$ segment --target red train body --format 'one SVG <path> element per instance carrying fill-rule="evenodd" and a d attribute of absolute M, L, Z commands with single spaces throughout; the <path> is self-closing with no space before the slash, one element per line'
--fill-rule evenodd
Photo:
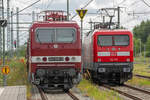
<path fill-rule="evenodd" d="M 89 70 L 93 79 L 96 80 L 103 82 L 116 82 L 121 84 L 128 80 L 132 78 L 133 62 L 133 36 L 131 32 L 130 31 L 122 30 L 97 30 L 95 31 L 85 38 L 84 43 L 84 70 Z"/>
<path fill-rule="evenodd" d="M 30 31 L 28 45 L 28 53 L 27 51 L 28 59 L 28 70 L 29 78 L 31 82 L 45 89 L 52 89 L 61 88 L 67 90 L 71 88 L 72 87 L 80 81 L 81 61 L 81 48 L 80 31 L 79 27 L 76 22 L 70 21 L 43 21 L 41 22 L 34 22 L 32 26 L 30 27 Z"/>

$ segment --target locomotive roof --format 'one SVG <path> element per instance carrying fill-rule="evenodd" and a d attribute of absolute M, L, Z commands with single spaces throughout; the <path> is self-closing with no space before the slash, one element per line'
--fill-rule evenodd
<path fill-rule="evenodd" d="M 98 32 L 102 32 L 103 33 L 108 32 L 106 33 L 111 32 L 116 32 L 117 35 L 117 33 L 120 34 L 120 33 L 117 32 L 128 32 L 126 33 L 131 34 L 133 33 L 128 30 L 122 29 L 109 30 L 100 29 L 96 29 L 96 30 L 91 31 L 87 34 L 90 34 L 87 36 L 92 36 L 97 34 L 94 33 Z"/>
<path fill-rule="evenodd" d="M 92 34 L 93 36 L 95 32 L 105 32 L 103 33 L 107 32 L 128 32 L 130 34 L 131 32 L 131 34 L 133 33 L 128 30 L 122 29 L 116 29 L 114 30 L 94 30 L 93 34 Z M 120 34 L 121 33 L 119 33 L 119 34 Z"/>
<path fill-rule="evenodd" d="M 68 24 L 73 23 L 71 24 L 75 23 L 74 24 L 78 22 L 74 21 L 38 21 L 33 23 L 34 24 L 44 24 L 49 23 L 56 24 L 54 23 L 61 24 Z"/>
<path fill-rule="evenodd" d="M 129 30 L 121 29 L 117 29 L 113 30 L 96 30 L 93 32 L 131 32 Z"/>

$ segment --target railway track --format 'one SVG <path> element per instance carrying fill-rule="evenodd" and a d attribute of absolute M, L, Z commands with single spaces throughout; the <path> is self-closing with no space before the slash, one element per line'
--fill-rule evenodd
<path fill-rule="evenodd" d="M 48 100 L 48 99 L 45 93 L 39 88 L 38 87 L 41 97 L 42 100 Z"/>
<path fill-rule="evenodd" d="M 47 97 L 49 97 L 53 94 L 45 93 L 39 88 L 38 89 L 42 100 L 49 100 L 49 98 Z M 64 93 L 64 97 L 66 93 L 71 99 L 72 97 L 72 100 L 81 100 L 79 98 L 74 95 L 71 91 L 67 91 L 69 92 Z M 57 94 L 56 97 L 57 99 Z M 52 100 L 51 98 L 50 100 Z M 53 96 L 53 98 L 54 98 L 54 97 Z M 65 100 L 65 99 L 64 98 L 64 100 Z M 69 98 L 69 100 L 70 100 L 70 99 Z"/>
<path fill-rule="evenodd" d="M 67 94 L 74 100 L 79 100 L 79 98 L 78 98 L 70 91 L 68 91 Z"/>
<path fill-rule="evenodd" d="M 125 84 L 124 85 L 125 87 L 130 88 L 134 90 L 136 90 L 144 93 L 150 95 L 150 91 L 145 90 L 140 88 L 135 87 Z"/>
<path fill-rule="evenodd" d="M 149 97 L 150 99 L 150 91 L 148 91 L 135 87 L 125 84 L 126 85 L 124 85 L 120 87 L 114 87 L 107 85 L 103 85 L 103 87 L 104 87 L 111 90 L 118 92 L 118 93 L 127 97 L 134 100 L 148 100 Z"/>
<path fill-rule="evenodd" d="M 104 87 L 111 90 L 118 92 L 120 94 L 125 96 L 134 100 L 143 100 L 137 97 L 127 93 L 120 90 L 107 85 L 103 85 L 103 87 Z"/>
<path fill-rule="evenodd" d="M 150 77 L 148 76 L 141 75 L 137 74 L 134 74 L 134 76 L 141 78 L 149 79 L 150 81 Z"/>

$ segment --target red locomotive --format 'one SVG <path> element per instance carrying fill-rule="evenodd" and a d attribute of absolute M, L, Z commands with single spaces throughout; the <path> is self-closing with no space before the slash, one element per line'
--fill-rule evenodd
<path fill-rule="evenodd" d="M 63 11 L 45 11 L 44 21 L 42 21 L 34 22 L 30 28 L 29 38 L 28 45 L 27 53 L 28 61 L 28 75 L 31 82 L 43 88 L 44 89 L 55 89 L 59 88 L 66 90 L 68 90 L 74 86 L 72 85 L 78 84 L 81 78 L 80 71 L 81 73 L 81 46 L 80 29 L 77 23 L 73 21 L 67 21 Z"/>
<path fill-rule="evenodd" d="M 130 31 L 122 30 L 96 30 L 84 39 L 84 70 L 88 70 L 91 74 L 92 77 L 94 81 L 105 82 L 110 82 L 122 84 L 129 79 L 133 78 L 132 77 L 133 63 L 133 35 Z"/>

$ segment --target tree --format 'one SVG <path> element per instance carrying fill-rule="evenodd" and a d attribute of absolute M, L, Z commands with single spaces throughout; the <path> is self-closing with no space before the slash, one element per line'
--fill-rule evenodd
<path fill-rule="evenodd" d="M 150 57 L 150 34 L 147 39 L 146 46 L 146 56 Z"/>
<path fill-rule="evenodd" d="M 146 20 L 148 21 L 142 21 L 140 25 L 135 26 L 133 30 L 134 36 L 136 38 L 137 38 L 141 39 L 142 43 L 146 43 L 147 42 L 147 38 L 150 34 L 150 20 Z"/>
<path fill-rule="evenodd" d="M 134 38 L 134 56 L 138 56 L 140 53 L 140 39 L 136 38 Z"/>

